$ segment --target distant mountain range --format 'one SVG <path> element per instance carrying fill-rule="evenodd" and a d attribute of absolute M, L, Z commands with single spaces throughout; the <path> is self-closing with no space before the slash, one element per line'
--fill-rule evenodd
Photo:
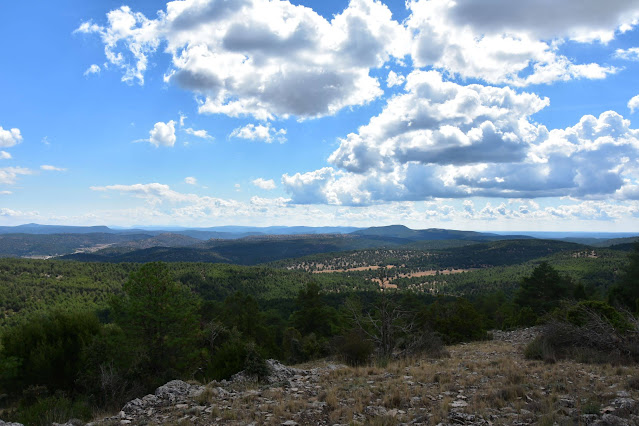
<path fill-rule="evenodd" d="M 83 227 L 28 224 L 14 227 L 0 227 L 0 257 L 59 257 L 72 260 L 115 262 L 184 261 L 220 262 L 248 265 L 322 253 L 375 248 L 394 248 L 428 250 L 461 247 L 481 243 L 511 240 L 536 240 L 529 235 L 511 235 L 430 228 L 432 229 L 414 230 L 402 225 L 365 228 L 341 227 L 250 227 L 230 226 L 188 229 L 180 228 L 168 230 L 156 229 L 115 229 L 104 226 Z M 624 250 L 630 249 L 637 237 L 607 239 L 581 238 L 570 239 L 563 237 L 563 241 L 602 247 L 612 246 Z"/>
<path fill-rule="evenodd" d="M 352 234 L 370 237 L 397 238 L 412 241 L 437 240 L 451 240 L 492 241 L 514 239 L 530 239 L 534 237 L 523 235 L 502 235 L 491 233 L 485 233 L 470 231 L 462 231 L 432 228 L 421 230 L 414 230 L 402 225 L 390 225 L 392 226 L 372 227 L 352 232 Z"/>
<path fill-rule="evenodd" d="M 144 234 L 154 236 L 168 233 L 189 236 L 201 240 L 207 240 L 212 238 L 225 239 L 232 239 L 258 235 L 288 235 L 311 234 L 344 234 L 353 232 L 362 228 L 350 227 L 315 227 L 297 226 L 287 227 L 283 226 L 261 227 L 235 226 L 224 226 L 204 228 L 175 228 L 171 227 L 163 228 L 110 228 L 106 226 L 77 226 L 43 225 L 31 223 L 17 226 L 0 226 L 0 234 L 12 234 L 16 233 L 45 235 L 50 234 L 81 234 L 98 233 L 121 234 Z"/>

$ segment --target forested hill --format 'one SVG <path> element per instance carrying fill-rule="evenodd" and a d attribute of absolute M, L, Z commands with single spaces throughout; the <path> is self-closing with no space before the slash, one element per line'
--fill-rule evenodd
<path fill-rule="evenodd" d="M 284 259 L 324 253 L 377 248 L 382 249 L 396 248 L 427 251 L 450 249 L 488 242 L 531 241 L 530 245 L 523 245 L 521 250 L 538 250 L 543 246 L 551 243 L 546 242 L 535 245 L 532 241 L 549 241 L 521 235 L 508 235 L 432 228 L 417 230 L 398 225 L 362 229 L 348 228 L 278 227 L 262 228 L 240 227 L 226 227 L 191 229 L 180 229 L 169 232 L 157 230 L 116 230 L 105 227 L 66 227 L 29 224 L 16 227 L 0 227 L 0 257 L 62 257 L 68 260 L 111 262 L 187 261 L 218 262 L 251 265 Z M 593 246 L 607 246 L 635 241 L 631 238 L 606 240 L 594 239 L 579 239 L 575 241 Z M 463 256 L 467 251 L 462 250 L 451 256 Z M 21 230 L 21 233 L 5 233 L 9 230 Z M 568 241 L 552 240 L 567 245 Z M 493 249 L 486 256 L 493 256 Z M 517 250 L 512 244 L 515 255 Z M 268 235 L 261 232 L 273 232 Z M 88 232 L 98 230 L 105 232 Z"/>
<path fill-rule="evenodd" d="M 53 256 L 71 253 L 77 250 L 96 248 L 107 245 L 137 241 L 151 238 L 151 236 L 146 234 L 123 234 L 101 233 L 74 233 L 52 234 L 0 234 L 0 257 L 22 257 Z"/>
<path fill-rule="evenodd" d="M 482 241 L 491 241 L 515 239 L 532 239 L 533 237 L 522 235 L 502 235 L 469 231 L 463 231 L 433 228 L 420 230 L 414 230 L 402 225 L 390 225 L 392 226 L 373 227 L 353 232 L 352 234 L 369 237 L 375 236 L 375 237 L 398 238 L 413 241 L 438 240 L 459 240 Z"/>
<path fill-rule="evenodd" d="M 156 247 L 140 250 L 132 250 L 120 247 L 101 250 L 91 253 L 74 254 L 61 257 L 66 260 L 117 262 L 181 261 L 186 262 L 191 261 L 220 262 L 247 265 L 251 265 L 270 262 L 277 260 L 321 253 L 374 248 L 399 247 L 404 241 L 397 242 L 392 239 L 371 239 L 359 236 L 343 235 L 329 235 L 320 235 L 253 237 L 234 240 L 212 240 L 190 247 L 172 247 L 168 248 Z"/>

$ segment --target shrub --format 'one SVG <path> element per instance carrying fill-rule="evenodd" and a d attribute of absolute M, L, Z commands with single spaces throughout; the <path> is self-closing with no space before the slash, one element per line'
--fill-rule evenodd
<path fill-rule="evenodd" d="M 301 342 L 302 338 L 300 333 L 296 328 L 289 327 L 284 331 L 283 336 L 283 348 L 285 356 L 287 362 L 293 364 L 301 362 L 304 360 L 304 355 L 302 349 L 302 344 Z"/>
<path fill-rule="evenodd" d="M 245 361 L 247 356 L 246 345 L 239 336 L 233 336 L 231 339 L 221 345 L 214 354 L 207 370 L 207 376 L 213 379 L 219 380 L 224 379 L 228 379 L 234 374 L 243 370 Z"/>
<path fill-rule="evenodd" d="M 83 401 L 73 401 L 65 396 L 58 395 L 48 397 L 39 399 L 34 403 L 30 405 L 21 405 L 12 417 L 12 420 L 22 423 L 26 425 L 47 426 L 53 423 L 65 423 L 71 419 L 77 418 L 87 421 L 92 418 L 92 411 L 88 404 Z"/>
<path fill-rule="evenodd" d="M 556 356 L 555 352 L 553 348 L 547 340 L 541 336 L 539 336 L 529 343 L 525 349 L 524 354 L 525 358 L 533 360 L 542 360 L 545 362 L 552 363 L 556 362 Z"/>
<path fill-rule="evenodd" d="M 578 326 L 584 326 L 590 321 L 593 313 L 605 320 L 618 332 L 625 332 L 631 329 L 632 325 L 626 317 L 607 303 L 602 301 L 582 301 L 572 306 L 566 310 L 566 319 L 571 323 Z"/>
<path fill-rule="evenodd" d="M 262 380 L 267 377 L 270 373 L 270 369 L 255 343 L 251 343 L 247 344 L 245 349 L 246 351 L 246 356 L 244 364 L 244 370 L 247 375 L 255 377 L 259 380 Z"/>
<path fill-rule="evenodd" d="M 429 330 L 426 330 L 422 332 L 417 332 L 406 336 L 400 344 L 399 347 L 402 351 L 402 355 L 408 356 L 415 355 L 425 356 L 431 358 L 439 358 L 449 356 L 449 354 L 446 350 L 442 340 L 438 334 Z"/>
<path fill-rule="evenodd" d="M 373 343 L 365 337 L 361 331 L 353 329 L 336 339 L 336 348 L 338 353 L 348 365 L 357 366 L 367 363 L 371 356 L 374 348 Z"/>
<path fill-rule="evenodd" d="M 630 330 L 624 325 L 632 322 L 625 317 L 622 323 L 625 327 L 615 327 L 607 316 L 612 315 L 616 318 L 604 305 L 595 304 L 598 310 L 589 308 L 587 303 L 581 303 L 567 309 L 567 312 L 575 312 L 570 315 L 556 316 L 543 326 L 542 333 L 526 348 L 526 356 L 532 359 L 542 359 L 546 361 L 562 358 L 571 358 L 579 362 L 600 363 L 611 363 L 615 364 L 639 361 L 639 336 L 634 329 Z"/>

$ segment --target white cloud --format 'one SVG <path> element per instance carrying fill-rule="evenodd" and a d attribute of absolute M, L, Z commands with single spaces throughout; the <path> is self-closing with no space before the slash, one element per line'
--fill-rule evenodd
<path fill-rule="evenodd" d="M 546 106 L 549 100 L 527 93 L 518 93 L 509 88 L 489 87 L 475 84 L 464 86 L 444 81 L 436 71 L 415 71 L 407 77 L 406 93 L 391 98 L 379 116 L 371 118 L 369 123 L 340 141 L 340 145 L 328 159 L 336 168 L 326 167 L 319 170 L 282 176 L 282 183 L 295 204 L 368 205 L 379 202 L 428 200 L 435 198 L 466 198 L 472 196 L 507 198 L 525 198 L 570 196 L 578 199 L 631 198 L 632 188 L 639 183 L 639 130 L 630 128 L 630 122 L 611 110 L 597 117 L 586 115 L 575 126 L 551 131 L 531 121 L 530 116 Z M 485 212 L 498 211 L 491 207 Z"/>
<path fill-rule="evenodd" d="M 90 22 L 85 22 L 73 32 L 78 33 L 95 33 L 99 34 L 105 46 L 105 53 L 108 63 L 123 70 L 122 82 L 131 83 L 137 80 L 140 85 L 144 84 L 144 76 L 148 63 L 148 56 L 154 52 L 160 43 L 158 21 L 147 19 L 143 14 L 134 12 L 127 6 L 123 6 L 118 9 L 110 11 L 107 15 L 108 26 L 104 27 Z M 119 49 L 123 44 L 127 49 Z"/>
<path fill-rule="evenodd" d="M 197 179 L 194 177 L 186 177 L 184 180 L 185 183 L 191 185 L 197 185 Z"/>
<path fill-rule="evenodd" d="M 258 178 L 252 181 L 253 185 L 265 190 L 272 190 L 276 188 L 276 185 L 273 179 L 266 180 L 262 178 Z"/>
<path fill-rule="evenodd" d="M 627 105 L 628 108 L 630 109 L 631 113 L 634 113 L 637 108 L 638 110 L 639 106 L 639 95 L 637 95 L 630 99 Z"/>
<path fill-rule="evenodd" d="M 2 191 L 0 191 L 0 195 L 11 195 L 12 193 L 12 191 L 4 190 Z"/>
<path fill-rule="evenodd" d="M 585 0 L 576 7 L 574 2 L 489 0 L 478 3 L 474 0 L 408 0 L 409 17 L 401 23 L 393 20 L 390 10 L 379 0 L 351 0 L 346 8 L 328 21 L 309 8 L 284 1 L 252 0 L 192 0 L 171 2 L 152 20 L 126 6 L 109 12 L 105 26 L 84 22 L 75 32 L 98 34 L 104 43 L 107 62 L 123 70 L 123 81 L 143 83 L 150 56 L 162 45 L 162 51 L 171 55 L 171 64 L 163 79 L 196 93 L 200 113 L 223 114 L 234 117 L 249 115 L 263 121 L 294 116 L 302 119 L 332 115 L 344 108 L 367 104 L 383 94 L 378 79 L 371 76 L 371 70 L 379 69 L 393 59 L 399 63 L 409 54 L 415 67 L 436 69 L 463 78 L 481 79 L 489 83 L 523 86 L 576 79 L 603 79 L 620 69 L 596 63 L 580 63 L 559 53 L 560 44 L 569 39 L 584 43 L 607 42 L 636 25 L 639 19 L 639 8 L 634 0 L 621 0 L 606 5 L 598 0 Z M 389 72 L 386 84 L 391 87 L 402 83 L 402 75 Z"/>
<path fill-rule="evenodd" d="M 12 158 L 11 154 L 5 151 L 0 151 L 0 159 L 10 159 Z"/>
<path fill-rule="evenodd" d="M 450 19 L 458 26 L 466 25 L 484 33 L 525 33 L 540 39 L 567 38 L 581 42 L 601 41 L 605 43 L 613 39 L 616 31 L 625 31 L 636 24 L 639 17 L 639 6 L 635 0 L 620 0 L 612 2 L 603 2 L 599 0 L 581 0 L 577 3 L 569 1 L 550 1 L 528 0 L 513 1 L 507 0 L 485 0 L 478 2 L 471 0 L 457 0 L 449 13 Z M 447 0 L 440 3 L 453 3 Z"/>
<path fill-rule="evenodd" d="M 205 130 L 195 130 L 191 128 L 187 128 L 183 130 L 188 134 L 204 139 L 209 140 L 214 140 L 213 136 L 209 135 L 207 131 Z M 179 121 L 182 122 L 182 116 Z"/>
<path fill-rule="evenodd" d="M 397 163 L 415 162 L 459 165 L 490 162 L 518 161 L 525 157 L 527 144 L 545 134 L 545 128 L 530 124 L 528 117 L 544 108 L 550 101 L 529 93 L 518 93 L 511 89 L 476 85 L 461 86 L 455 83 L 443 81 L 442 76 L 434 71 L 414 71 L 408 76 L 404 94 L 391 98 L 380 115 L 373 117 L 367 125 L 360 127 L 358 133 L 352 133 L 342 140 L 340 146 L 329 158 L 330 162 L 341 168 L 360 173 L 372 168 L 389 171 Z"/>
<path fill-rule="evenodd" d="M 167 123 L 161 122 L 157 122 L 154 127 L 150 132 L 150 137 L 147 142 L 149 142 L 157 147 L 160 146 L 173 147 L 175 143 L 176 139 L 175 130 L 175 121 L 171 120 Z"/>
<path fill-rule="evenodd" d="M 579 78 L 600 79 L 618 71 L 615 67 L 603 66 L 595 63 L 576 64 L 566 57 L 558 54 L 556 47 L 563 37 L 578 38 L 585 41 L 584 36 L 589 33 L 595 39 L 608 38 L 591 26 L 593 21 L 586 17 L 587 13 L 577 13 L 570 16 L 556 15 L 552 18 L 543 18 L 538 21 L 550 23 L 545 27 L 525 17 L 530 16 L 548 16 L 548 9 L 562 8 L 554 4 L 573 4 L 569 2 L 547 2 L 491 0 L 483 2 L 440 0 L 414 0 L 406 3 L 412 12 L 405 24 L 415 33 L 412 54 L 413 60 L 418 67 L 431 66 L 465 78 L 478 78 L 492 84 L 508 84 L 518 86 L 548 83 Z M 620 24 L 615 20 L 607 22 L 607 27 L 613 34 Z M 639 10 L 636 6 L 628 5 L 624 9 Z M 549 44 L 546 40 L 557 41 Z M 517 15 L 518 19 L 510 18 Z"/>
<path fill-rule="evenodd" d="M 272 127 L 269 122 L 265 125 L 259 124 L 258 125 L 252 124 L 247 124 L 246 126 L 234 129 L 230 135 L 232 137 L 246 139 L 256 141 L 262 141 L 268 143 L 275 141 L 282 143 L 286 142 L 286 129 L 276 129 Z"/>
<path fill-rule="evenodd" d="M 0 126 L 0 147 L 10 147 L 14 146 L 22 141 L 21 133 L 19 129 L 15 128 L 4 130 L 2 126 Z"/>
<path fill-rule="evenodd" d="M 622 49 L 617 49 L 615 52 L 615 57 L 621 59 L 633 61 L 639 61 L 639 48 L 635 47 L 636 48 Z"/>
<path fill-rule="evenodd" d="M 304 118 L 332 115 L 344 107 L 366 104 L 382 94 L 378 81 L 369 75 L 369 69 L 382 66 L 391 56 L 401 58 L 406 54 L 410 35 L 401 24 L 393 20 L 390 10 L 380 2 L 369 0 L 352 0 L 346 9 L 328 21 L 309 8 L 293 5 L 287 1 L 247 0 L 227 1 L 169 1 L 165 12 L 158 13 L 158 19 L 149 19 L 125 6 L 108 13 L 105 27 L 86 21 L 75 32 L 99 33 L 105 46 L 107 60 L 124 71 L 123 81 L 137 80 L 142 85 L 150 54 L 155 52 L 160 44 L 166 45 L 165 51 L 172 55 L 172 66 L 164 79 L 205 96 L 199 111 L 203 113 L 219 113 L 232 116 L 251 115 L 261 120 L 292 115 Z"/>
<path fill-rule="evenodd" d="M 92 74 L 99 74 L 101 70 L 101 68 L 96 64 L 92 64 L 84 73 L 83 75 L 86 77 Z"/>
<path fill-rule="evenodd" d="M 40 168 L 41 170 L 48 171 L 56 171 L 63 172 L 67 170 L 66 168 L 57 167 L 52 165 L 41 165 Z"/>
<path fill-rule="evenodd" d="M 402 85 L 406 80 L 405 76 L 400 74 L 398 74 L 391 70 L 390 72 L 389 70 L 388 76 L 386 81 L 387 83 L 387 87 L 391 88 L 392 87 Z"/>
<path fill-rule="evenodd" d="M 7 167 L 5 168 L 0 168 L 0 184 L 14 184 L 18 176 L 23 175 L 29 175 L 33 174 L 33 171 L 27 168 L 19 167 Z"/>

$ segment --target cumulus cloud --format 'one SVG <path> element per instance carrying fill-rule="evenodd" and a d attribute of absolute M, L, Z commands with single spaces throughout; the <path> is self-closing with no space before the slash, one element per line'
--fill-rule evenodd
<path fill-rule="evenodd" d="M 387 82 L 387 87 L 391 88 L 392 87 L 402 85 L 406 80 L 405 76 L 398 74 L 391 70 L 388 74 L 386 82 Z"/>
<path fill-rule="evenodd" d="M 41 170 L 48 171 L 54 171 L 63 172 L 67 170 L 66 168 L 57 167 L 52 165 L 41 165 L 40 168 Z"/>
<path fill-rule="evenodd" d="M 0 159 L 10 159 L 12 158 L 11 154 L 5 151 L 0 151 Z"/>
<path fill-rule="evenodd" d="M 265 125 L 259 124 L 258 125 L 252 124 L 247 124 L 246 126 L 234 129 L 230 135 L 230 137 L 238 138 L 256 141 L 262 141 L 268 143 L 275 141 L 282 143 L 286 142 L 286 129 L 276 129 L 271 126 L 269 122 Z"/>
<path fill-rule="evenodd" d="M 186 177 L 184 180 L 185 183 L 191 185 L 197 185 L 197 179 L 194 177 Z"/>
<path fill-rule="evenodd" d="M 584 40 L 587 34 L 594 39 L 608 40 L 610 36 L 597 31 L 603 27 L 611 34 L 627 21 L 621 18 L 629 10 L 638 13 L 639 7 L 631 4 L 615 8 L 620 19 L 603 20 L 601 26 L 586 18 L 596 16 L 594 4 L 590 6 L 591 11 L 583 14 L 580 6 L 569 16 L 558 14 L 548 17 L 548 10 L 561 9 L 563 4 L 570 4 L 569 8 L 575 8 L 571 2 L 530 1 L 512 2 L 501 0 L 490 0 L 486 2 L 439 0 L 414 0 L 406 3 L 412 12 L 405 24 L 415 33 L 411 59 L 420 67 L 431 66 L 465 78 L 478 78 L 492 84 L 508 84 L 518 86 L 549 83 L 579 78 L 600 79 L 619 70 L 615 68 L 594 63 L 577 64 L 556 52 L 556 44 L 544 40 L 560 40 L 564 37 Z M 545 16 L 545 18 L 528 20 L 529 16 Z M 545 27 L 536 22 L 549 23 Z"/>
<path fill-rule="evenodd" d="M 171 120 L 167 123 L 161 122 L 157 122 L 154 127 L 150 132 L 150 138 L 146 140 L 157 147 L 162 146 L 173 147 L 176 141 L 175 128 L 175 121 Z"/>
<path fill-rule="evenodd" d="M 148 65 L 148 56 L 155 52 L 160 42 L 159 36 L 158 21 L 147 19 L 142 13 L 134 12 L 127 6 L 123 6 L 118 9 L 110 11 L 107 15 L 107 26 L 101 26 L 91 22 L 84 22 L 73 33 L 99 34 L 105 46 L 105 54 L 109 63 L 119 68 L 123 71 L 122 81 L 130 84 L 137 81 L 140 85 L 144 84 L 144 74 Z"/>
<path fill-rule="evenodd" d="M 272 190 L 276 188 L 276 184 L 275 184 L 274 180 L 271 179 L 267 180 L 262 178 L 258 178 L 252 181 L 253 185 L 265 190 Z"/>
<path fill-rule="evenodd" d="M 99 74 L 101 70 L 101 69 L 97 64 L 93 64 L 84 72 L 83 76 L 87 77 L 92 74 Z"/>
<path fill-rule="evenodd" d="M 360 129 L 344 138 L 328 160 L 337 168 L 327 167 L 314 171 L 282 176 L 282 183 L 295 204 L 367 205 L 379 202 L 472 197 L 525 198 L 569 196 L 579 199 L 627 198 L 639 181 L 639 130 L 631 129 L 629 121 L 614 111 L 603 112 L 598 118 L 587 114 L 573 127 L 550 130 L 531 121 L 530 116 L 548 105 L 548 100 L 529 93 L 518 93 L 509 88 L 490 87 L 474 84 L 465 86 L 443 81 L 440 74 L 434 71 L 415 71 L 407 77 L 406 93 L 391 98 L 381 113 Z M 493 206 L 485 211 L 500 213 Z"/>
<path fill-rule="evenodd" d="M 602 2 L 598 0 L 582 0 L 578 3 L 546 0 L 522 0 L 514 2 L 507 0 L 486 0 L 479 2 L 472 0 L 457 0 L 450 11 L 450 19 L 459 26 L 468 25 L 485 33 L 497 32 L 504 33 L 526 33 L 540 39 L 567 38 L 582 42 L 600 41 L 607 42 L 613 39 L 617 30 L 624 32 L 636 24 L 639 17 L 639 7 L 634 0 L 621 0 L 610 3 Z"/>
<path fill-rule="evenodd" d="M 467 164 L 491 162 L 518 161 L 525 157 L 527 144 L 545 134 L 545 128 L 533 125 L 528 121 L 528 117 L 544 108 L 549 103 L 548 99 L 529 93 L 518 93 L 511 89 L 476 85 L 464 86 L 443 80 L 441 74 L 435 71 L 414 71 L 407 77 L 406 93 L 390 99 L 380 115 L 372 118 L 368 124 L 341 140 L 339 148 L 329 157 L 329 161 L 339 167 L 350 171 L 360 173 L 372 169 L 391 170 L 396 162 L 405 163 L 417 161 L 424 164 Z"/>
<path fill-rule="evenodd" d="M 637 108 L 639 108 L 639 95 L 637 95 L 632 98 L 629 101 L 627 105 L 628 108 L 630 109 L 631 113 L 634 113 Z"/>
<path fill-rule="evenodd" d="M 492 84 L 523 86 L 575 79 L 602 79 L 620 69 L 595 63 L 580 63 L 557 52 L 565 40 L 605 43 L 636 25 L 639 18 L 639 7 L 633 0 L 621 0 L 610 4 L 589 0 L 576 4 L 572 2 L 490 0 L 479 3 L 473 0 L 408 0 L 409 17 L 402 22 L 396 22 L 386 4 L 373 0 L 351 0 L 345 9 L 328 20 L 309 8 L 286 1 L 251 0 L 170 1 L 154 20 L 125 6 L 108 13 L 106 23 L 84 22 L 75 32 L 100 35 L 104 45 L 107 62 L 124 71 L 122 81 L 143 83 L 150 58 L 162 46 L 162 51 L 171 56 L 171 64 L 163 79 L 196 93 L 201 113 L 222 114 L 235 117 L 249 115 L 263 121 L 294 116 L 303 119 L 331 115 L 344 108 L 367 104 L 383 94 L 378 79 L 370 75 L 371 70 L 381 68 L 391 60 L 402 61 L 408 54 L 415 67 L 430 67 L 464 78 L 480 79 Z M 391 70 L 385 83 L 390 87 L 402 84 L 402 76 Z M 632 48 L 618 53 L 619 57 L 636 55 Z"/>
<path fill-rule="evenodd" d="M 304 118 L 330 115 L 345 107 L 366 104 L 382 94 L 377 80 L 368 74 L 370 67 L 379 67 L 392 56 L 403 58 L 410 35 L 403 26 L 392 19 L 391 11 L 383 3 L 370 0 L 352 0 L 346 9 L 328 21 L 309 8 L 293 5 L 287 1 L 247 0 L 232 1 L 169 1 L 165 11 L 159 13 L 157 19 L 151 19 L 125 6 L 107 13 L 107 23 L 103 26 L 90 22 L 83 23 L 75 32 L 99 34 L 105 46 L 107 60 L 124 71 L 123 81 L 143 83 L 149 59 L 161 43 L 172 57 L 172 65 L 164 79 L 203 95 L 200 112 L 225 114 L 230 116 L 251 115 L 261 119 L 293 115 Z"/>
<path fill-rule="evenodd" d="M 214 140 L 213 136 L 209 135 L 207 131 L 205 130 L 195 130 L 191 128 L 187 128 L 183 130 L 188 134 L 200 138 L 208 140 Z M 180 118 L 180 125 L 182 125 L 183 121 L 182 115 Z"/>
<path fill-rule="evenodd" d="M 0 128 L 0 147 L 10 147 L 14 146 L 22 141 L 21 131 L 17 128 L 14 128 L 5 130 L 1 125 Z"/>
<path fill-rule="evenodd" d="M 7 167 L 5 168 L 0 168 L 0 184 L 14 184 L 19 176 L 24 175 L 29 175 L 33 174 L 33 171 L 27 168 L 19 167 Z"/>
<path fill-rule="evenodd" d="M 621 59 L 633 61 L 639 61 L 639 48 L 634 47 L 636 48 L 622 49 L 617 49 L 615 52 L 615 57 Z"/>

